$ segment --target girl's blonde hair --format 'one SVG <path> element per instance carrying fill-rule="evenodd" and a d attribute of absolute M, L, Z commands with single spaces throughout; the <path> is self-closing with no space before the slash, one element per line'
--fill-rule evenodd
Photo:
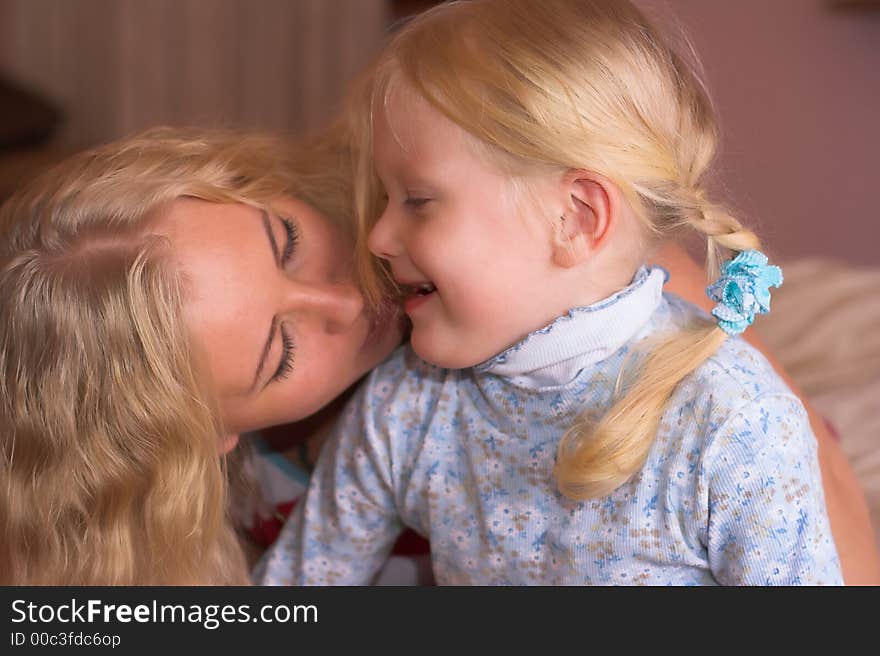
<path fill-rule="evenodd" d="M 736 251 L 759 247 L 758 238 L 719 205 L 709 201 L 703 185 L 716 149 L 717 129 L 710 101 L 697 74 L 633 4 L 622 0 L 472 0 L 444 3 L 415 18 L 399 30 L 352 97 L 350 122 L 359 142 L 356 188 L 361 266 L 367 270 L 366 236 L 378 216 L 382 190 L 370 161 L 372 110 L 388 101 L 397 84 L 416 92 L 436 109 L 480 141 L 489 155 L 503 170 L 563 171 L 582 168 L 600 174 L 617 185 L 656 243 L 685 226 L 707 237 L 710 272 L 717 270 L 718 249 Z M 727 336 L 714 323 L 702 322 L 658 344 L 643 363 L 639 376 L 596 426 L 582 417 L 560 441 L 555 472 L 560 490 L 575 500 L 607 495 L 636 473 L 645 461 L 666 403 L 676 385 L 716 351 Z"/>
<path fill-rule="evenodd" d="M 219 203 L 244 203 L 263 208 L 285 193 L 306 201 L 343 226 L 351 223 L 351 157 L 345 137 L 338 129 L 306 148 L 294 149 L 283 141 L 260 136 L 162 128 L 72 157 L 6 202 L 0 210 L 0 528 L 0 584 L 246 584 L 246 563 L 228 516 L 225 460 L 217 454 L 223 429 L 217 402 L 200 355 L 191 341 L 181 311 L 187 285 L 171 260 L 168 242 L 149 233 L 149 222 L 175 199 L 186 196 Z"/>

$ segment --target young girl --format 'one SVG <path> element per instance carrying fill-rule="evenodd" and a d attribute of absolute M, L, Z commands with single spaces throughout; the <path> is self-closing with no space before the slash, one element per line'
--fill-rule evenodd
<path fill-rule="evenodd" d="M 781 283 L 781 271 L 767 264 L 755 235 L 708 198 L 702 185 L 715 149 L 715 125 L 707 95 L 691 70 L 631 3 L 596 0 L 477 0 L 441 5 L 404 27 L 380 58 L 355 116 L 372 150 L 374 174 L 366 160 L 360 195 L 369 250 L 388 262 L 412 323 L 411 343 L 374 371 L 349 405 L 318 463 L 309 491 L 257 573 L 265 583 L 358 584 L 369 583 L 404 525 L 429 537 L 437 582 L 448 584 L 839 584 L 843 581 L 825 510 L 814 440 L 802 405 L 757 352 L 735 336 L 770 306 L 768 289 Z M 718 303 L 711 317 L 663 291 L 664 270 L 642 266 L 652 246 L 682 227 L 695 230 L 733 257 L 708 292 Z M 377 220 L 369 211 L 383 189 L 388 201 Z"/>

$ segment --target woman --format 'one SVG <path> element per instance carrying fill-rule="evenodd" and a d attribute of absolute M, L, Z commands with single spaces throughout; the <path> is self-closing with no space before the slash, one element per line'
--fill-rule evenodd
<path fill-rule="evenodd" d="M 352 241 L 345 231 L 350 212 L 346 154 L 331 137 L 295 153 L 272 139 L 159 130 L 72 158 L 11 199 L 0 212 L 0 464 L 4 484 L 0 502 L 0 581 L 7 584 L 246 583 L 246 566 L 227 516 L 225 460 L 217 456 L 232 447 L 219 436 L 303 418 L 336 396 L 387 355 L 401 336 L 365 308 L 351 274 Z"/>
<path fill-rule="evenodd" d="M 0 468 L 5 484 L 0 500 L 0 584 L 221 584 L 246 582 L 248 569 L 227 512 L 226 458 L 239 432 L 301 420 L 319 411 L 388 355 L 401 338 L 398 315 L 390 305 L 367 307 L 358 288 L 381 289 L 381 277 L 368 270 L 354 284 L 350 156 L 341 130 L 331 130 L 321 139 L 298 150 L 271 138 L 158 129 L 72 158 L 8 201 L 0 212 Z M 867 583 L 878 572 L 862 499 L 850 470 L 823 428 L 816 424 L 832 526 L 848 580 Z M 680 252 L 659 259 L 674 273 L 668 289 L 696 299 L 688 283 L 699 279 Z"/>

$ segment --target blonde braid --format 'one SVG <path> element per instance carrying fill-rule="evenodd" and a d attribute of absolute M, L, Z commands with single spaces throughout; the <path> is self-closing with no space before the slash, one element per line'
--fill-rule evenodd
<path fill-rule="evenodd" d="M 747 250 L 761 248 L 760 240 L 754 232 L 746 228 L 721 205 L 708 201 L 703 190 L 699 188 L 684 193 L 681 205 L 683 217 L 687 225 L 707 238 L 707 268 L 710 278 L 715 278 L 718 274 L 721 258 L 721 250 L 741 252 Z"/>
<path fill-rule="evenodd" d="M 582 416 L 565 434 L 559 444 L 554 472 L 560 491 L 569 498 L 580 500 L 605 496 L 624 483 L 640 470 L 647 458 L 668 400 L 680 381 L 695 370 L 723 344 L 728 335 L 713 322 L 701 321 L 653 346 L 642 366 L 635 383 L 618 399 L 595 427 L 586 416 Z M 663 201 L 662 205 L 678 215 L 678 223 L 687 225 L 707 237 L 709 254 L 708 266 L 712 276 L 717 274 L 719 248 L 739 251 L 760 248 L 759 239 L 719 205 L 708 202 L 702 189 L 682 191 Z"/>
<path fill-rule="evenodd" d="M 653 349 L 642 366 L 637 380 L 609 410 L 595 427 L 584 415 L 565 433 L 559 444 L 554 472 L 559 490 L 567 497 L 577 500 L 603 497 L 621 486 L 642 468 L 655 438 L 659 423 L 670 395 L 679 382 L 712 355 L 724 341 L 726 334 L 714 325 L 702 324 L 676 333 Z"/>

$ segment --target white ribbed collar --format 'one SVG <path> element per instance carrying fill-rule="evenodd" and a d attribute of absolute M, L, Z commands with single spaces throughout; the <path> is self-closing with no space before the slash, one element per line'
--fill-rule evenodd
<path fill-rule="evenodd" d="M 474 368 L 476 375 L 488 374 L 510 378 L 516 384 L 530 388 L 556 386 L 568 383 L 584 368 L 601 361 L 617 351 L 645 325 L 661 301 L 663 285 L 668 278 L 667 272 L 659 267 L 640 267 L 630 285 L 609 297 L 588 306 L 574 308 L 545 327 L 531 333 L 517 344 Z"/>

